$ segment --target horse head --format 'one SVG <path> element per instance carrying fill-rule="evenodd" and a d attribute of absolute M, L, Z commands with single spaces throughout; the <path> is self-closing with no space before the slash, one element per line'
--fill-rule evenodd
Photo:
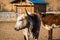
<path fill-rule="evenodd" d="M 22 14 L 18 15 L 17 20 L 15 27 L 16 30 L 19 30 L 25 28 L 27 24 L 28 17 L 26 13 L 20 13 Z"/>

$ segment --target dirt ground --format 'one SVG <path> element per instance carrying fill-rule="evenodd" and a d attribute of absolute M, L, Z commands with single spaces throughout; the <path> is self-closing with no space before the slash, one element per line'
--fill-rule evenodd
<path fill-rule="evenodd" d="M 24 39 L 22 31 L 23 30 L 17 31 L 14 30 L 15 22 L 0 22 L 0 40 L 24 40 Z M 48 38 L 48 30 L 45 29 L 41 27 L 40 33 L 39 40 L 47 40 Z M 60 28 L 57 28 L 53 30 L 53 39 L 60 40 Z"/>
<path fill-rule="evenodd" d="M 23 40 L 23 34 L 21 30 L 20 31 L 16 31 L 14 30 L 15 22 L 11 23 L 6 22 L 8 23 L 1 22 L 3 23 L 0 22 L 0 40 Z"/>

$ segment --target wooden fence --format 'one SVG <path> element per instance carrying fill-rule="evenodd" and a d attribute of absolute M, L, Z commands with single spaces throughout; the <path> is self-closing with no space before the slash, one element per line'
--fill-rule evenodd
<path fill-rule="evenodd" d="M 0 21 L 16 21 L 16 13 L 14 12 L 0 12 Z"/>

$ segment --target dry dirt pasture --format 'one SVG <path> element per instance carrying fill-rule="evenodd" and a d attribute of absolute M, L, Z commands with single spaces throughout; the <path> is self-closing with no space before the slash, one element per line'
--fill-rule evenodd
<path fill-rule="evenodd" d="M 24 40 L 24 37 L 22 31 L 23 30 L 17 31 L 14 30 L 15 22 L 0 22 L 0 40 Z M 41 27 L 40 30 L 39 40 L 48 40 L 48 30 L 45 29 Z M 53 38 L 53 39 L 60 40 L 60 28 L 55 28 L 57 29 L 53 29 L 53 36 L 52 34 Z M 31 38 L 30 40 L 32 40 Z"/>
<path fill-rule="evenodd" d="M 20 31 L 16 31 L 14 30 L 15 22 L 11 23 L 12 22 L 8 23 L 10 22 L 0 22 L 0 40 L 25 40 L 23 38 L 23 34 L 21 30 Z"/>
<path fill-rule="evenodd" d="M 18 31 L 17 31 L 14 29 L 15 27 L 16 22 L 0 22 L 0 40 L 24 40 L 24 36 L 22 30 Z M 30 40 L 33 40 L 31 37 Z"/>

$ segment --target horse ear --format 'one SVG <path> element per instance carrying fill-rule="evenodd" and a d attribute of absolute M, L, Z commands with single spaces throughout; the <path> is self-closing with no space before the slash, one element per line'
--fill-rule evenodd
<path fill-rule="evenodd" d="M 31 15 L 31 12 L 27 11 L 26 10 L 27 15 Z"/>
<path fill-rule="evenodd" d="M 30 15 L 31 15 L 31 12 L 27 11 L 27 14 Z"/>
<path fill-rule="evenodd" d="M 27 11 L 25 7 L 25 10 L 27 15 L 31 15 L 31 12 Z"/>

